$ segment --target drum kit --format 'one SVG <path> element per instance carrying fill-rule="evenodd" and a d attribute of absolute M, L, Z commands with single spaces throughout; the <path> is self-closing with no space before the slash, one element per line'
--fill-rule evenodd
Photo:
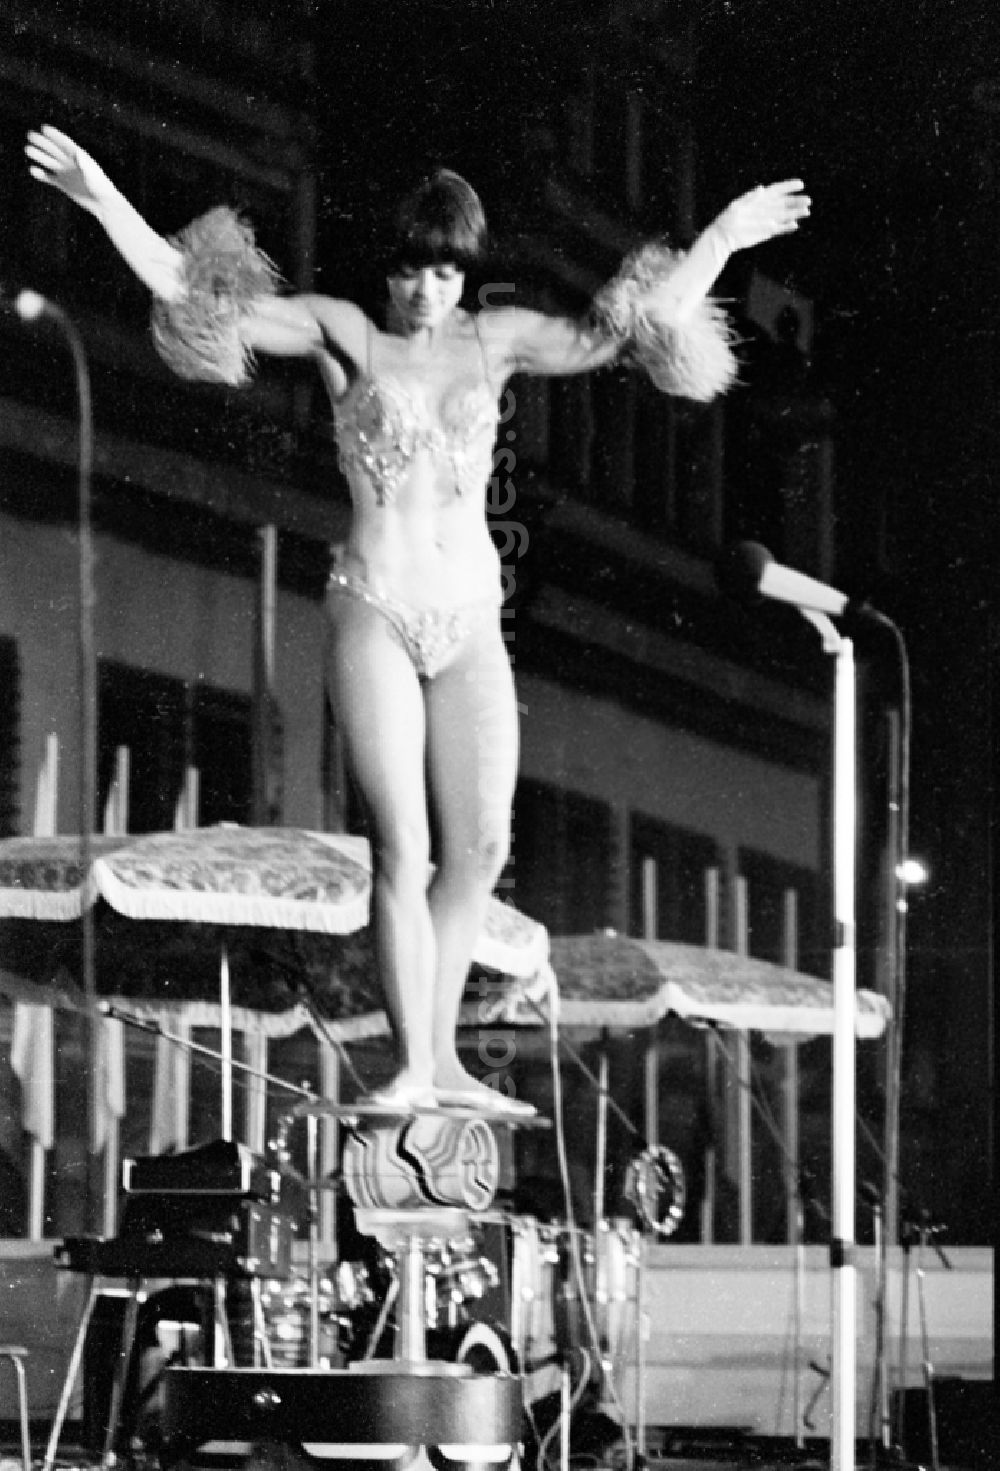
<path fill-rule="evenodd" d="M 553 1388 L 565 1363 L 586 1361 L 595 1381 L 640 1357 L 642 1280 L 645 1241 L 671 1237 L 685 1214 L 685 1184 L 682 1163 L 671 1150 L 660 1145 L 637 1154 L 625 1170 L 623 1196 L 630 1213 L 598 1219 L 596 1229 L 497 1207 L 475 1209 L 482 1202 L 464 1198 L 472 1187 L 455 1184 L 451 1165 L 440 1178 L 451 1181 L 452 1205 L 461 1211 L 445 1224 L 459 1231 L 425 1234 L 419 1256 L 420 1283 L 409 1285 L 410 1301 L 418 1303 L 430 1356 L 474 1362 L 479 1371 L 520 1374 L 528 1402 Z M 403 1306 L 399 1252 L 375 1245 L 366 1260 L 347 1258 L 320 1266 L 315 1238 L 306 1264 L 294 1267 L 290 1279 L 264 1283 L 263 1303 L 275 1364 L 345 1366 L 390 1355 L 400 1332 L 395 1309 Z M 340 1173 L 326 1179 L 298 1178 L 312 1190 L 344 1187 L 345 1169 L 354 1173 L 347 1190 L 360 1220 L 370 1214 L 390 1216 L 417 1205 L 416 1183 L 388 1167 L 395 1145 L 391 1130 L 359 1131 L 348 1130 Z M 276 1147 L 283 1169 L 292 1170 L 289 1131 L 297 1119 L 325 1114 L 356 1122 L 349 1105 L 314 1104 L 295 1108 L 281 1120 Z M 451 1120 L 444 1129 L 486 1129 L 482 1121 Z"/>
<path fill-rule="evenodd" d="M 177 1154 L 125 1162 L 126 1205 L 119 1239 L 66 1241 L 67 1265 L 89 1274 L 91 1304 L 103 1276 L 127 1276 L 130 1299 L 104 1440 L 104 1467 L 109 1468 L 138 1421 L 121 1413 L 128 1396 L 143 1279 L 186 1277 L 211 1281 L 211 1322 L 200 1290 L 174 1352 L 157 1337 L 149 1379 L 140 1371 L 140 1406 L 158 1382 L 151 1435 L 164 1466 L 216 1441 L 283 1442 L 342 1456 L 357 1438 L 395 1464 L 399 1447 L 463 1448 L 457 1462 L 510 1464 L 526 1418 L 535 1426 L 553 1390 L 563 1447 L 569 1446 L 571 1415 L 588 1389 L 590 1404 L 612 1403 L 626 1422 L 615 1385 L 619 1369 L 636 1368 L 636 1424 L 642 1424 L 643 1282 L 644 1240 L 672 1235 L 685 1209 L 683 1170 L 671 1150 L 646 1148 L 625 1170 L 624 1196 L 630 1215 L 605 1215 L 603 1190 L 595 1190 L 594 1229 L 576 1224 L 567 1197 L 566 1218 L 548 1220 L 500 1205 L 498 1129 L 549 1129 L 548 1119 L 490 1117 L 458 1108 L 388 1109 L 384 1104 L 331 1102 L 295 1087 L 298 1100 L 280 1117 L 268 1160 L 226 1140 Z M 325 1259 L 329 1238 L 320 1234 L 322 1192 L 333 1192 L 335 1221 L 350 1215 L 354 1245 Z M 44 1469 L 51 1470 L 79 1355 L 75 1347 Z M 321 1169 L 321 1125 L 334 1130 L 338 1168 Z M 305 1204 L 306 1242 L 295 1244 L 295 1195 Z M 607 1090 L 602 1088 L 597 1159 L 603 1164 Z M 553 1425 L 538 1441 L 539 1465 Z M 87 1330 L 86 1314 L 76 1338 L 81 1350 Z"/>
<path fill-rule="evenodd" d="M 295 1264 L 288 1279 L 267 1280 L 262 1287 L 262 1304 L 271 1344 L 271 1358 L 275 1367 L 294 1368 L 310 1363 L 310 1323 L 314 1314 L 318 1320 L 318 1366 L 342 1366 L 377 1356 L 395 1333 L 392 1309 L 400 1291 L 393 1254 L 380 1251 L 374 1263 L 342 1258 L 321 1271 L 313 1284 L 307 1270 Z M 464 1236 L 442 1241 L 424 1254 L 424 1315 L 432 1345 L 444 1348 L 446 1357 L 453 1357 L 453 1345 L 460 1343 L 476 1305 L 500 1286 L 500 1270 L 471 1231 Z"/>
<path fill-rule="evenodd" d="M 336 1446 L 358 1435 L 372 1444 L 486 1447 L 485 1459 L 510 1463 L 522 1413 L 534 1428 L 549 1395 L 560 1405 L 554 1423 L 568 1446 L 572 1409 L 590 1389 L 589 1404 L 613 1403 L 626 1421 L 615 1387 L 619 1369 L 636 1368 L 636 1425 L 642 1421 L 642 1282 L 645 1239 L 672 1235 L 683 1214 L 683 1171 L 670 1150 L 646 1150 L 629 1165 L 624 1181 L 631 1216 L 598 1217 L 595 1230 L 498 1206 L 497 1150 L 493 1127 L 471 1112 L 440 1109 L 394 1114 L 360 1104 L 337 1105 L 309 1096 L 282 1118 L 271 1162 L 229 1141 L 126 1162 L 121 1236 L 71 1239 L 63 1243 L 64 1265 L 87 1274 L 91 1284 L 44 1464 L 51 1471 L 102 1277 L 127 1277 L 129 1297 L 104 1440 L 104 1467 L 111 1468 L 123 1443 L 155 1444 L 164 1466 L 219 1437 Z M 324 1262 L 319 1233 L 320 1195 L 325 1190 L 353 1214 L 355 1248 Z M 324 1117 L 346 1128 L 339 1169 L 324 1176 L 319 1169 L 319 1123 Z M 174 1294 L 155 1294 L 143 1309 L 141 1283 L 161 1278 L 201 1280 L 178 1307 Z M 308 1204 L 306 1252 L 293 1248 L 295 1186 Z M 301 1119 L 306 1133 L 305 1169 L 296 1169 L 288 1135 Z M 540 1119 L 516 1127 L 549 1127 Z"/>

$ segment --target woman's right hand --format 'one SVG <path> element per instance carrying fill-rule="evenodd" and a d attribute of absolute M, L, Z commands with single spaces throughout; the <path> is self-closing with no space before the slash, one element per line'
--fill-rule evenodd
<path fill-rule="evenodd" d="M 44 125 L 41 130 L 28 132 L 25 153 L 30 163 L 29 172 L 39 182 L 53 186 L 82 208 L 95 215 L 99 215 L 102 207 L 116 196 L 117 190 L 98 163 L 66 135 L 50 125 Z"/>
<path fill-rule="evenodd" d="M 811 200 L 804 192 L 802 180 L 792 179 L 756 188 L 732 201 L 714 222 L 725 238 L 728 248 L 732 252 L 758 245 L 779 235 L 794 232 L 810 214 Z"/>

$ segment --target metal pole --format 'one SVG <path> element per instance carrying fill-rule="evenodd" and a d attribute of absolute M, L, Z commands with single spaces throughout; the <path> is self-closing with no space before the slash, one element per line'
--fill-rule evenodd
<path fill-rule="evenodd" d="M 929 1232 L 927 1224 L 923 1223 L 919 1231 L 916 1267 L 916 1282 L 922 1366 L 926 1398 L 931 1471 L 940 1471 L 940 1466 L 934 1384 L 934 1368 L 930 1353 L 930 1342 L 925 1293 L 925 1255 Z"/>
<path fill-rule="evenodd" d="M 834 942 L 833 965 L 833 1152 L 831 1265 L 832 1275 L 832 1381 L 833 1417 L 830 1471 L 854 1471 L 856 1444 L 855 1408 L 856 1388 L 855 1138 L 856 919 L 855 915 L 856 821 L 856 695 L 852 641 L 842 637 L 836 650 L 834 710 Z"/>
<path fill-rule="evenodd" d="M 833 735 L 833 1028 L 831 1284 L 831 1390 L 832 1396 L 831 1471 L 856 1471 L 856 1358 L 855 1123 L 856 1089 L 855 1043 L 856 1023 L 856 829 L 857 823 L 856 684 L 852 640 L 840 635 L 826 614 L 800 607 L 800 614 L 819 631 L 825 653 L 834 656 Z"/>
<path fill-rule="evenodd" d="M 224 941 L 221 948 L 220 971 L 220 1012 L 221 1100 L 222 1136 L 225 1141 L 233 1140 L 233 1068 L 231 990 L 228 949 Z"/>
<path fill-rule="evenodd" d="M 309 1362 L 312 1369 L 320 1366 L 320 1301 L 319 1228 L 318 1128 L 319 1118 L 311 1114 L 306 1119 L 307 1141 L 308 1235 L 309 1324 Z"/>
<path fill-rule="evenodd" d="M 737 1171 L 739 1214 L 739 1243 L 745 1246 L 752 1245 L 753 1237 L 752 1116 L 751 1111 L 751 1053 L 749 1032 L 741 1028 L 735 1034 L 734 1118 L 737 1153 Z M 738 874 L 734 886 L 734 921 L 736 953 L 743 958 L 749 955 L 749 892 L 746 878 Z"/>
<path fill-rule="evenodd" d="M 909 1332 L 909 1289 L 911 1244 L 910 1229 L 907 1225 L 902 1234 L 902 1277 L 898 1348 L 899 1358 L 897 1378 L 897 1391 L 895 1443 L 901 1453 L 905 1456 L 906 1444 L 906 1395 L 909 1358 L 908 1336 Z"/>
<path fill-rule="evenodd" d="M 804 1444 L 802 1419 L 801 1362 L 803 1336 L 805 1271 L 804 1222 L 800 1174 L 799 1067 L 798 1043 L 794 1041 L 782 1049 L 782 1103 L 785 1158 L 786 1230 L 788 1242 L 794 1251 L 794 1307 L 792 1405 L 794 1443 L 799 1450 Z M 782 961 L 788 969 L 794 971 L 798 969 L 798 911 L 797 894 L 794 889 L 786 889 L 783 898 L 783 930 Z"/>
<path fill-rule="evenodd" d="M 883 1179 L 884 1229 L 884 1250 L 899 1242 L 899 1116 L 905 985 L 905 889 L 899 874 L 901 860 L 905 858 L 908 836 L 905 831 L 905 804 L 901 801 L 900 716 L 898 711 L 890 710 L 887 717 L 888 812 L 884 879 L 888 903 L 884 921 L 886 929 L 884 946 L 886 959 L 885 992 L 892 1004 L 892 1015 L 887 1027 L 885 1057 L 884 1175 Z"/>
<path fill-rule="evenodd" d="M 46 315 L 56 322 L 67 340 L 74 363 L 78 403 L 78 675 L 79 769 L 78 828 L 83 894 L 81 945 L 83 989 L 87 1004 L 85 1031 L 88 1078 L 88 1138 L 90 1153 L 86 1174 L 87 1217 L 90 1228 L 101 1230 L 103 1181 L 95 1176 L 93 1153 L 98 1136 L 101 1104 L 98 1059 L 98 1029 L 102 1023 L 96 1012 L 96 964 L 94 919 L 88 891 L 92 859 L 92 841 L 96 804 L 97 685 L 94 619 L 96 603 L 91 498 L 93 454 L 92 400 L 88 366 L 83 343 L 76 326 L 61 308 L 32 292 L 22 292 L 16 301 L 19 314 L 29 321 Z"/>
<path fill-rule="evenodd" d="M 704 1056 L 705 1082 L 703 1100 L 708 1125 L 703 1153 L 704 1187 L 700 1210 L 699 1239 L 702 1245 L 714 1243 L 718 1153 L 716 1134 L 716 1121 L 719 1110 L 717 1041 L 714 1031 L 706 1030 L 704 1037 Z M 721 873 L 718 867 L 713 866 L 705 870 L 704 879 L 706 931 L 704 943 L 708 949 L 719 949 L 722 940 L 721 919 Z"/>
<path fill-rule="evenodd" d="M 58 324 L 70 348 L 75 372 L 78 407 L 78 644 L 79 802 L 78 826 L 83 895 L 81 949 L 83 988 L 86 1000 L 85 1045 L 88 1071 L 87 1088 L 88 1157 L 85 1182 L 87 1229 L 101 1231 L 103 1180 L 98 1177 L 94 1165 L 95 1142 L 99 1134 L 100 1084 L 98 1065 L 98 1029 L 101 1023 L 95 1009 L 96 985 L 95 937 L 93 916 L 88 899 L 96 793 L 97 686 L 94 624 L 95 596 L 91 495 L 93 456 L 93 422 L 91 387 L 85 349 L 77 328 L 63 309 L 32 290 L 20 291 L 14 303 L 18 316 L 29 324 L 46 317 Z"/>
<path fill-rule="evenodd" d="M 872 1201 L 873 1243 L 875 1257 L 878 1264 L 878 1278 L 875 1302 L 875 1360 L 869 1421 L 869 1434 L 874 1461 L 876 1443 L 884 1452 L 891 1449 L 891 1426 L 890 1422 L 888 1368 L 885 1349 L 886 1329 L 887 1280 L 883 1267 L 885 1260 L 885 1229 L 881 1197 L 876 1194 Z"/>
<path fill-rule="evenodd" d="M 635 1398 L 636 1452 L 640 1465 L 644 1464 L 646 1457 L 646 1437 L 647 1433 L 645 1400 L 646 1358 L 645 1255 L 645 1238 L 641 1229 L 638 1234 L 637 1246 L 634 1339 L 636 1372 Z"/>
<path fill-rule="evenodd" d="M 609 1061 L 605 1043 L 600 1055 L 598 1071 L 599 1083 L 597 1105 L 594 1196 L 594 1218 L 595 1248 L 598 1232 L 604 1217 L 607 1120 L 609 1085 Z"/>

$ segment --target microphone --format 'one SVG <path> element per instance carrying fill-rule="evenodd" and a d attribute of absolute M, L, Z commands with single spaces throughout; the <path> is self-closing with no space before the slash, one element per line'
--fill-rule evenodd
<path fill-rule="evenodd" d="M 788 604 L 802 610 L 838 617 L 866 618 L 881 622 L 880 616 L 863 601 L 856 601 L 837 589 L 793 568 L 778 563 L 767 549 L 758 543 L 748 541 L 734 545 L 721 555 L 716 566 L 716 579 L 719 589 L 741 601 L 750 602 L 771 599 Z"/>

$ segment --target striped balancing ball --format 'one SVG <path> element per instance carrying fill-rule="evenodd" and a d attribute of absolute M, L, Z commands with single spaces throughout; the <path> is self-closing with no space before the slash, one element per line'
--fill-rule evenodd
<path fill-rule="evenodd" d="M 345 1141 L 342 1168 L 349 1195 L 356 1207 L 372 1209 L 409 1209 L 429 1206 L 461 1208 L 476 1211 L 487 1209 L 493 1201 L 499 1181 L 499 1159 L 496 1138 L 490 1125 L 482 1119 L 457 1119 L 425 1115 L 405 1120 L 354 1127 Z"/>

